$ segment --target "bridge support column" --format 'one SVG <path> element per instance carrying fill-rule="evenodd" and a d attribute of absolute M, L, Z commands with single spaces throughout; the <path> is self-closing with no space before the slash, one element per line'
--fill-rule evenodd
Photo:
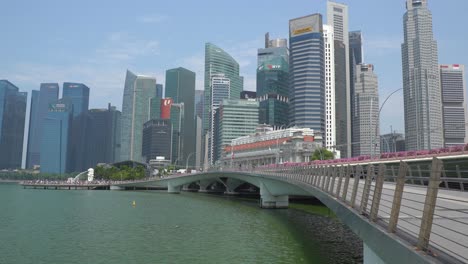
<path fill-rule="evenodd" d="M 226 190 L 225 194 L 230 195 L 236 195 L 240 193 L 235 192 L 236 187 L 237 188 L 245 182 L 235 179 L 229 178 L 224 182 L 220 181 L 226 186 Z"/>
<path fill-rule="evenodd" d="M 369 246 L 365 243 L 363 243 L 363 263 L 366 264 L 385 264 L 385 263 Z"/>
<path fill-rule="evenodd" d="M 174 186 L 170 183 L 168 183 L 168 193 L 179 194 L 181 189 L 181 186 Z"/>
<path fill-rule="evenodd" d="M 208 192 L 207 187 L 208 189 L 208 186 L 213 182 L 211 181 L 199 181 L 199 184 L 200 188 L 198 192 L 204 193 Z"/>
<path fill-rule="evenodd" d="M 260 207 L 266 209 L 275 209 L 288 208 L 289 204 L 289 195 L 274 196 L 271 194 L 263 183 L 261 183 L 260 189 L 260 193 L 261 197 L 260 198 Z"/>

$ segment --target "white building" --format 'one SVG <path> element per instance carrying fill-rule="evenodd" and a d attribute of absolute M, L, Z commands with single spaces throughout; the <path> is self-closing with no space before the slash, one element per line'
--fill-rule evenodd
<path fill-rule="evenodd" d="M 335 106 L 335 65 L 334 42 L 334 37 L 333 28 L 328 25 L 323 25 L 323 31 L 325 47 L 325 104 L 326 112 L 325 117 L 326 117 L 325 140 L 325 147 L 330 148 L 336 144 L 336 129 Z"/>

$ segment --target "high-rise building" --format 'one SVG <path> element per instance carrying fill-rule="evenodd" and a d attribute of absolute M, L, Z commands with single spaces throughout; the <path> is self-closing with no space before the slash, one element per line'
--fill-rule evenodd
<path fill-rule="evenodd" d="M 183 102 L 176 104 L 172 104 L 170 110 L 170 118 L 172 126 L 172 157 L 171 159 L 174 164 L 184 165 L 185 160 L 183 157 L 184 144 L 185 120 L 185 104 Z M 190 133 L 195 134 L 194 131 Z"/>
<path fill-rule="evenodd" d="M 209 108 L 211 109 L 209 119 L 210 123 L 208 124 L 210 129 L 208 133 L 209 135 L 209 139 L 208 148 L 209 146 L 208 154 L 209 164 L 214 165 L 217 146 L 216 144 L 217 128 L 215 122 L 215 117 L 218 111 L 220 106 L 225 99 L 229 99 L 231 94 L 231 81 L 228 77 L 227 79 L 224 74 L 216 74 L 212 75 L 211 84 L 211 92 L 209 104 Z"/>
<path fill-rule="evenodd" d="M 335 44 L 334 42 L 335 54 L 335 99 L 336 131 L 336 141 L 337 149 L 341 151 L 341 156 L 346 157 L 351 155 L 351 150 L 352 146 L 351 139 L 351 102 L 350 79 L 349 46 L 348 13 L 348 6 L 346 5 L 330 1 L 327 1 L 327 24 L 333 28 Z"/>
<path fill-rule="evenodd" d="M 198 115 L 201 119 L 203 117 L 204 105 L 204 91 L 202 90 L 195 90 L 195 111 L 197 117 Z"/>
<path fill-rule="evenodd" d="M 41 83 L 39 91 L 35 90 L 32 91 L 30 113 L 30 117 L 28 137 L 28 141 L 26 161 L 26 168 L 30 169 L 36 166 L 40 166 L 40 153 L 42 137 L 43 127 L 43 121 L 47 114 L 50 104 L 55 103 L 59 98 L 59 87 L 58 83 Z"/>
<path fill-rule="evenodd" d="M 163 98 L 164 94 L 164 89 L 162 84 L 156 84 L 156 97 L 159 98 Z"/>
<path fill-rule="evenodd" d="M 283 39 L 269 40 L 268 32 L 265 37 L 265 43 L 269 45 L 264 48 L 258 49 L 257 82 L 257 97 L 260 104 L 259 124 L 268 124 L 279 129 L 282 126 L 286 127 L 288 124 L 289 92 L 289 52 L 287 46 L 287 40 Z"/>
<path fill-rule="evenodd" d="M 444 142 L 445 147 L 456 145 L 464 144 L 468 141 L 466 125 L 466 98 L 465 94 L 466 90 L 465 83 L 465 69 L 464 65 L 455 64 L 451 65 L 440 65 L 440 80 L 442 93 L 443 115 L 443 120 Z"/>
<path fill-rule="evenodd" d="M 356 80 L 354 81 L 355 85 L 355 93 L 353 99 L 356 110 L 355 108 L 353 119 L 353 142 L 359 142 L 359 144 L 354 144 L 353 149 L 353 156 L 374 155 L 380 152 L 379 123 L 379 107 L 378 80 L 377 76 L 374 72 L 374 67 L 370 64 L 361 64 L 356 66 L 355 72 Z"/>
<path fill-rule="evenodd" d="M 61 99 L 55 103 L 50 104 L 48 112 L 43 122 L 43 129 L 40 153 L 41 158 L 40 161 L 40 169 L 41 173 L 54 173 L 61 174 L 67 172 L 68 141 L 69 143 L 70 130 L 73 113 L 73 107 L 71 102 L 67 99 Z"/>
<path fill-rule="evenodd" d="M 336 125 L 335 110 L 336 112 L 335 103 L 335 62 L 334 43 L 334 39 L 333 28 L 328 25 L 324 25 L 323 29 L 325 48 L 325 106 L 326 110 L 325 119 L 325 146 L 330 149 L 335 148 L 336 140 Z"/>
<path fill-rule="evenodd" d="M 72 171 L 79 172 L 84 171 L 90 168 L 94 168 L 97 164 L 102 163 L 111 164 L 119 161 L 120 151 L 120 142 L 121 112 L 117 111 L 115 107 L 109 104 L 107 109 L 92 109 L 85 113 L 83 113 L 79 116 L 81 124 L 80 131 L 83 135 L 81 145 L 78 149 L 82 154 L 80 155 L 72 155 L 69 150 L 68 158 L 70 159 L 69 164 L 71 167 L 66 170 L 70 172 Z M 77 116 L 73 121 L 77 121 Z"/>
<path fill-rule="evenodd" d="M 204 144 L 203 136 L 203 125 L 201 117 L 197 115 L 196 118 L 196 154 L 195 159 L 196 159 L 195 163 L 195 167 L 197 168 L 201 168 L 203 159 L 203 142 Z"/>
<path fill-rule="evenodd" d="M 240 97 L 240 99 L 256 99 L 257 97 L 257 93 L 253 91 L 242 91 Z"/>
<path fill-rule="evenodd" d="M 143 149 L 142 149 L 145 160 L 148 163 L 150 159 L 154 159 L 158 156 L 165 157 L 166 160 L 170 160 L 172 156 L 172 125 L 170 119 L 162 119 L 153 119 L 149 121 L 144 124 L 143 135 Z"/>
<path fill-rule="evenodd" d="M 413 150 L 432 149 L 443 147 L 443 129 L 441 92 L 439 79 L 440 75 L 438 61 L 437 42 L 433 39 L 432 19 L 432 15 L 428 7 L 427 0 L 407 0 L 406 6 L 407 10 L 404 16 L 404 42 L 402 45 L 402 61 L 404 104 L 406 150 Z"/>
<path fill-rule="evenodd" d="M 353 138 L 353 133 L 355 124 L 352 123 L 355 109 L 353 97 L 354 99 L 355 92 L 355 82 L 356 78 L 355 73 L 356 65 L 362 64 L 364 60 L 363 57 L 362 34 L 361 31 L 350 31 L 349 34 L 349 50 L 350 76 L 349 81 L 350 79 L 351 109 L 351 138 Z M 356 141 L 354 145 L 358 144 Z"/>
<path fill-rule="evenodd" d="M 210 119 L 212 111 L 212 105 L 206 103 L 212 101 L 212 81 L 214 75 L 224 74 L 225 78 L 230 79 L 230 91 L 229 98 L 236 99 L 240 98 L 240 94 L 243 89 L 243 77 L 239 75 L 239 64 L 226 52 L 212 43 L 205 43 L 205 60 L 204 93 L 204 97 L 205 106 L 203 120 L 205 132 L 206 131 L 210 130 Z"/>
<path fill-rule="evenodd" d="M 396 152 L 405 151 L 405 139 L 404 135 L 405 134 L 392 132 L 393 133 L 385 134 L 380 136 L 380 151 L 381 153 L 385 153 Z"/>
<path fill-rule="evenodd" d="M 16 169 L 21 168 L 22 164 L 23 144 L 27 99 L 27 92 L 19 92 L 18 87 L 6 80 L 0 80 L 0 169 Z"/>
<path fill-rule="evenodd" d="M 180 156 L 176 157 L 184 164 L 186 164 L 188 158 L 189 159 L 187 164 L 191 166 L 195 165 L 196 128 L 195 119 L 195 73 L 182 67 L 171 69 L 166 71 L 166 98 L 172 98 L 174 104 L 179 104 L 183 103 L 183 107 L 184 111 L 183 116 L 183 123 L 182 125 L 184 133 L 181 134 L 181 151 Z M 176 127 L 174 123 L 172 127 Z"/>
<path fill-rule="evenodd" d="M 73 106 L 73 116 L 76 117 L 85 112 L 88 111 L 89 105 L 89 99 L 90 89 L 85 85 L 81 83 L 71 83 L 65 82 L 63 85 L 63 93 L 62 98 L 68 98 L 71 102 Z"/>
<path fill-rule="evenodd" d="M 289 97 L 290 103 L 290 123 L 296 126 L 304 128 L 310 128 L 317 132 L 325 133 L 325 55 L 322 17 L 319 13 L 307 16 L 289 20 L 290 64 L 290 93 Z"/>
<path fill-rule="evenodd" d="M 127 70 L 124 90 L 122 110 L 121 147 L 121 160 L 129 160 L 141 162 L 145 162 L 142 156 L 142 144 L 143 126 L 145 122 L 149 121 L 150 117 L 150 106 L 151 98 L 154 98 L 156 93 L 156 79 L 153 77 L 137 75 Z"/>
<path fill-rule="evenodd" d="M 254 100 L 243 100 L 239 99 L 235 100 L 224 99 L 221 104 L 217 113 L 218 116 L 216 124 L 216 129 L 215 143 L 214 158 L 214 162 L 218 161 L 221 157 L 224 147 L 230 146 L 232 140 L 237 138 L 255 133 L 258 124 L 259 112 L 259 103 Z"/>

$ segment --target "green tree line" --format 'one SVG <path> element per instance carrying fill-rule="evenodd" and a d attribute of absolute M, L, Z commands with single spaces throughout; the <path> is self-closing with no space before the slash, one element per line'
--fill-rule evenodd
<path fill-rule="evenodd" d="M 98 166 L 95 168 L 94 175 L 95 179 L 102 180 L 111 180 L 115 181 L 126 180 L 135 180 L 142 179 L 146 177 L 146 172 L 144 166 L 138 166 L 134 168 L 124 165 L 119 168 L 115 167 L 111 167 L 107 168 L 103 166 Z"/>

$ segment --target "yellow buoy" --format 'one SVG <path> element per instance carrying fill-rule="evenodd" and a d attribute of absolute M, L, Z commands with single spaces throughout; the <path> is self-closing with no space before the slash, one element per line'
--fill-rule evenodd
<path fill-rule="evenodd" d="M 133 208 L 134 207 L 136 206 L 136 202 L 134 200 L 132 203 Z"/>

